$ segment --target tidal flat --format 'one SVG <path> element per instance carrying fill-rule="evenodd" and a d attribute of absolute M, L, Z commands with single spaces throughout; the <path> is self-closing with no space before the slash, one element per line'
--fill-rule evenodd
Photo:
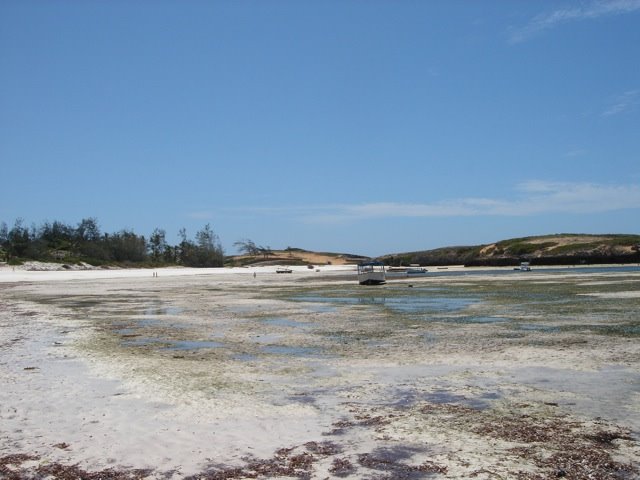
<path fill-rule="evenodd" d="M 283 275 L 246 273 L 120 278 L 0 283 L 0 423 L 0 478 L 101 478 L 213 479 L 222 478 L 510 478 L 631 479 L 640 477 L 640 270 L 636 268 L 441 275 L 393 279 L 383 286 L 365 287 L 345 272 Z"/>

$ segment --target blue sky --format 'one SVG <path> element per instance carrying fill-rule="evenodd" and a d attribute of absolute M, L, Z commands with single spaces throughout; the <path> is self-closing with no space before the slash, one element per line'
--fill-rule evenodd
<path fill-rule="evenodd" d="M 0 7 L 0 219 L 10 225 L 21 216 L 27 223 L 58 220 L 73 224 L 95 216 L 104 232 L 128 228 L 145 235 L 164 227 L 171 242 L 183 226 L 191 236 L 209 222 L 230 255 L 235 241 L 247 238 L 271 248 L 294 247 L 375 255 L 448 246 L 487 243 L 511 237 L 566 232 L 595 233 L 640 233 L 640 0 L 584 1 L 284 1 L 2 1 Z"/>

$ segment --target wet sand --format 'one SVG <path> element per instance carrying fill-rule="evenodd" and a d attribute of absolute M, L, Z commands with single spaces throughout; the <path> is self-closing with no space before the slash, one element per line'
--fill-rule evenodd
<path fill-rule="evenodd" d="M 77 472 L 102 472 L 103 478 L 336 478 L 637 478 L 640 443 L 640 271 L 542 272 L 399 278 L 377 287 L 359 287 L 351 270 L 327 269 L 320 272 L 296 270 L 292 275 L 245 271 L 215 271 L 142 273 L 17 272 L 12 281 L 0 278 L 0 478 L 64 477 Z"/>

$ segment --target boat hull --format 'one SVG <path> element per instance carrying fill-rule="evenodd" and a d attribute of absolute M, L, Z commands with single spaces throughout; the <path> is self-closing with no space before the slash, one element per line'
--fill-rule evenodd
<path fill-rule="evenodd" d="M 378 285 L 386 283 L 386 278 L 383 272 L 366 272 L 368 273 L 358 274 L 358 280 L 360 285 Z"/>

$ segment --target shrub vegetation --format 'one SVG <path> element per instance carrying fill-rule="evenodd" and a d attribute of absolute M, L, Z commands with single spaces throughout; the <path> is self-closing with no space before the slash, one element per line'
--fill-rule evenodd
<path fill-rule="evenodd" d="M 96 218 L 86 218 L 74 226 L 57 221 L 27 228 L 22 219 L 17 219 L 10 230 L 5 222 L 0 223 L 0 258 L 12 265 L 17 265 L 26 260 L 32 260 L 70 264 L 84 262 L 95 266 L 108 265 L 139 266 L 181 265 L 193 267 L 218 267 L 224 264 L 224 253 L 219 239 L 209 224 L 196 233 L 195 241 L 188 237 L 185 228 L 179 231 L 181 242 L 175 246 L 167 244 L 165 230 L 156 228 L 148 240 L 143 236 L 136 234 L 133 230 L 125 229 L 112 233 L 102 233 Z"/>

